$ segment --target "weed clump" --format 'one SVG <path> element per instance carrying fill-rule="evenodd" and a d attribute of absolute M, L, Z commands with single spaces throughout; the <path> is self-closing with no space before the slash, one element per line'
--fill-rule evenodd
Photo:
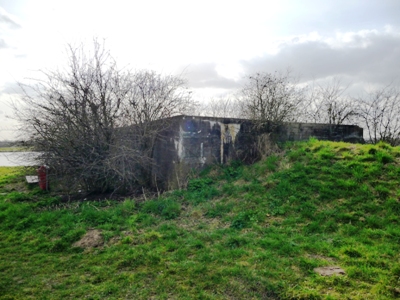
<path fill-rule="evenodd" d="M 142 211 L 146 213 L 151 213 L 156 215 L 161 216 L 168 220 L 177 218 L 180 214 L 181 210 L 181 208 L 180 204 L 175 201 L 176 200 L 166 198 L 168 199 L 163 199 L 151 200 L 147 201 L 142 205 L 141 210 Z"/>

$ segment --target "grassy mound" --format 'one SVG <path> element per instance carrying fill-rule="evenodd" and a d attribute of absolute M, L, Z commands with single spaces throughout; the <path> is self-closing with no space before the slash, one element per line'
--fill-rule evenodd
<path fill-rule="evenodd" d="M 206 170 L 197 178 L 191 180 L 187 190 L 168 193 L 157 199 L 141 202 L 128 199 L 122 202 L 75 202 L 65 203 L 38 190 L 21 189 L 21 177 L 15 168 L 0 169 L 0 299 L 58 298 L 119 299 L 176 299 L 393 299 L 400 296 L 400 147 L 393 148 L 385 144 L 369 145 L 311 141 L 287 145 L 284 154 L 276 155 L 251 166 L 244 166 L 238 163 Z M 313 269 L 329 266 L 341 267 L 345 275 L 321 276 Z M 81 242 L 89 236 L 96 237 L 95 244 Z"/>

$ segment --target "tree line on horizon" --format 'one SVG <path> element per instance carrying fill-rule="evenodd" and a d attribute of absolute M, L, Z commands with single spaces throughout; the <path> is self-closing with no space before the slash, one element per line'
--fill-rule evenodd
<path fill-rule="evenodd" d="M 326 84 L 315 84 L 304 86 L 298 85 L 298 80 L 288 71 L 284 73 L 256 73 L 247 77 L 246 84 L 234 94 L 229 96 L 211 99 L 208 103 L 203 104 L 198 112 L 205 116 L 222 117 L 245 118 L 262 122 L 267 120 L 278 123 L 287 122 L 318 123 L 336 125 L 358 125 L 364 129 L 364 136 L 367 143 L 376 143 L 383 141 L 395 146 L 400 145 L 400 88 L 392 84 L 370 91 L 362 96 L 354 97 L 347 94 L 349 86 L 343 85 L 341 79 L 336 77 Z"/>

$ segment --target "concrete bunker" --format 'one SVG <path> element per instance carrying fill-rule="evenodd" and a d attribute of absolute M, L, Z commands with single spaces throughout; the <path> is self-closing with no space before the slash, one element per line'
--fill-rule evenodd
<path fill-rule="evenodd" d="M 182 186 L 191 170 L 199 170 L 216 163 L 223 164 L 235 159 L 241 159 L 247 161 L 255 160 L 257 154 L 254 147 L 257 137 L 263 134 L 268 134 L 273 140 L 281 142 L 306 140 L 312 137 L 322 140 L 357 142 L 363 142 L 363 129 L 355 125 L 344 125 L 297 123 L 289 123 L 275 124 L 271 122 L 267 122 L 261 126 L 255 127 L 252 121 L 245 119 L 206 117 L 181 115 L 169 118 L 168 126 L 162 131 L 154 146 L 153 153 L 154 165 L 152 169 L 153 184 L 163 189 L 169 189 Z"/>

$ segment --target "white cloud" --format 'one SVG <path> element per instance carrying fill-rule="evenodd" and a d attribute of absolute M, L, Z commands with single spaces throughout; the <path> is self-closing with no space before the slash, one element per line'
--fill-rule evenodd
<path fill-rule="evenodd" d="M 64 47 L 66 43 L 90 42 L 94 35 L 106 39 L 106 45 L 120 65 L 139 69 L 148 68 L 167 73 L 181 73 L 188 78 L 189 83 L 199 97 L 210 97 L 227 93 L 240 87 L 244 75 L 256 71 L 272 72 L 290 67 L 296 72 L 303 74 L 303 81 L 328 78 L 332 76 L 343 76 L 355 86 L 361 86 L 365 84 L 381 84 L 399 77 L 400 55 L 399 45 L 400 5 L 399 0 L 360 1 L 281 0 L 218 1 L 206 0 L 199 2 L 180 0 L 161 1 L 157 0 L 108 1 L 80 0 L 61 1 L 45 0 L 15 0 L 6 2 L 0 10 L 0 98 L 6 82 L 19 81 L 26 77 L 38 77 L 37 69 L 53 69 L 65 63 Z"/>
<path fill-rule="evenodd" d="M 3 29 L 6 27 L 12 29 L 17 29 L 21 28 L 21 25 L 19 23 L 19 22 L 16 17 L 9 13 L 1 7 L 0 8 L 0 28 L 4 28 Z"/>
<path fill-rule="evenodd" d="M 331 37 L 315 35 L 318 38 L 312 39 L 308 39 L 301 35 L 298 39 L 292 38 L 281 44 L 279 52 L 275 55 L 268 55 L 243 62 L 247 72 L 258 71 L 271 71 L 284 69 L 290 67 L 296 71 L 302 73 L 307 78 L 315 78 L 331 76 L 344 75 L 352 76 L 355 81 L 366 81 L 370 82 L 377 81 L 382 83 L 393 80 L 400 74 L 400 35 L 397 31 L 377 30 L 362 30 L 357 32 L 340 32 Z"/>

